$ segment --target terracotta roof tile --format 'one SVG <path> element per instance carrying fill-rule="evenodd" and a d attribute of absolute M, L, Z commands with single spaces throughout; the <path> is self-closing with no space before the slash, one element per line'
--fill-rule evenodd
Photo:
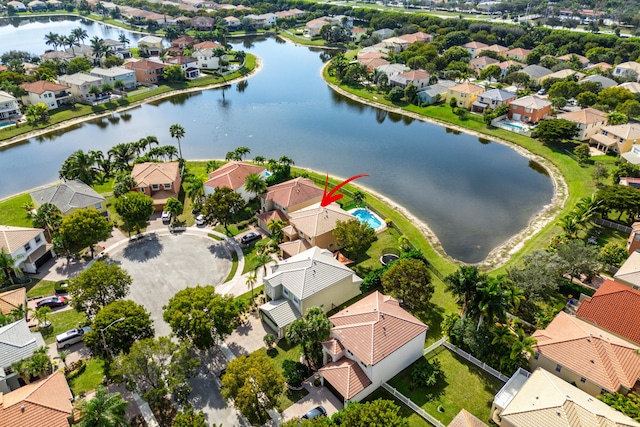
<path fill-rule="evenodd" d="M 485 89 L 483 86 L 477 85 L 469 82 L 465 82 L 451 87 L 450 86 L 449 90 L 461 93 L 467 93 L 471 94 L 476 93 L 481 93 L 485 91 Z"/>
<path fill-rule="evenodd" d="M 320 207 L 320 203 L 316 203 L 312 205 L 289 214 L 289 221 L 297 230 L 301 231 L 308 236 L 316 237 L 332 231 L 335 227 L 338 221 L 347 221 L 353 219 L 354 217 L 340 208 L 336 203 L 332 203 L 324 207 Z"/>
<path fill-rule="evenodd" d="M 577 317 L 590 322 L 617 335 L 632 341 L 640 346 L 640 292 L 622 284 L 607 279 L 601 286 L 595 294 L 591 297 L 582 301 L 576 313 Z"/>
<path fill-rule="evenodd" d="M 227 187 L 236 190 L 242 188 L 248 175 L 253 174 L 258 174 L 266 170 L 266 168 L 236 161 L 231 161 L 209 174 L 209 179 L 203 184 L 212 188 Z"/>
<path fill-rule="evenodd" d="M 351 399 L 371 384 L 371 381 L 357 363 L 353 360 L 343 357 L 337 361 L 329 363 L 319 370 L 325 380 L 329 382 L 342 395 L 344 399 Z"/>
<path fill-rule="evenodd" d="M 564 313 L 560 312 L 546 329 L 536 331 L 532 336 L 539 341 L 534 347 L 536 351 L 581 376 L 586 378 L 610 392 L 617 392 L 621 386 L 632 389 L 640 376 L 640 354 L 635 353 L 638 347 L 591 324 Z"/>
<path fill-rule="evenodd" d="M 205 42 L 198 43 L 193 46 L 196 49 L 211 49 L 222 48 L 223 46 L 215 42 L 211 41 L 203 41 Z"/>
<path fill-rule="evenodd" d="M 268 223 L 271 220 L 280 220 L 286 222 L 284 223 L 288 222 L 288 221 L 287 217 L 278 209 L 266 212 L 257 215 L 258 220 Z"/>
<path fill-rule="evenodd" d="M 141 60 L 128 62 L 123 65 L 125 68 L 135 70 L 153 70 L 165 68 L 166 64 L 144 59 Z"/>
<path fill-rule="evenodd" d="M 450 423 L 449 423 L 447 427 L 487 427 L 487 425 L 468 411 L 463 408 Z"/>
<path fill-rule="evenodd" d="M 332 335 L 339 339 L 346 348 L 367 365 L 374 365 L 400 348 L 427 330 L 427 326 L 399 306 L 398 301 L 377 291 L 330 317 L 333 326 Z"/>
<path fill-rule="evenodd" d="M 154 184 L 158 185 L 172 183 L 179 175 L 179 166 L 178 162 L 155 163 L 156 162 L 146 162 L 144 163 L 139 163 L 134 165 L 131 175 L 135 180 L 138 187 L 148 187 Z"/>
<path fill-rule="evenodd" d="M 59 371 L 44 379 L 24 386 L 7 394 L 0 394 L 0 398 L 2 405 L 0 409 L 0 419 L 3 425 L 14 427 L 69 427 L 68 417 L 72 414 L 72 395 L 63 373 Z"/>
<path fill-rule="evenodd" d="M 69 86 L 57 84 L 42 80 L 31 83 L 24 83 L 19 86 L 28 92 L 38 94 L 42 94 L 46 91 L 51 91 L 53 92 L 65 90 L 70 88 Z"/>
<path fill-rule="evenodd" d="M 334 338 L 332 338 L 328 340 L 321 343 L 324 348 L 333 356 L 335 356 L 339 354 L 345 350 L 345 348 L 341 343 L 340 341 Z"/>
<path fill-rule="evenodd" d="M 1 293 L 0 294 L 0 312 L 5 315 L 9 313 L 15 309 L 21 304 L 26 307 L 26 288 L 22 287 L 17 289 Z"/>
<path fill-rule="evenodd" d="M 576 123 L 585 124 L 597 123 L 602 122 L 606 123 L 607 119 L 605 113 L 599 110 L 591 108 L 586 108 L 581 110 L 573 112 L 569 112 L 557 115 L 557 119 L 558 118 L 569 120 Z"/>
<path fill-rule="evenodd" d="M 319 202 L 323 194 L 323 190 L 317 186 L 311 179 L 299 177 L 267 188 L 267 192 L 261 196 L 265 200 L 272 200 L 279 205 L 285 208 L 285 209 L 315 199 Z"/>

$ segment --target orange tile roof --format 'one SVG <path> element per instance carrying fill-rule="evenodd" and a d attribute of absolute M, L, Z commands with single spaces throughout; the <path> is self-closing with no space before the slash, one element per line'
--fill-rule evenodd
<path fill-rule="evenodd" d="M 622 337 L 632 341 L 640 345 L 640 291 L 637 291 L 625 285 L 610 280 L 606 280 L 592 297 L 582 301 L 576 313 L 579 318 L 595 324 L 602 328 Z"/>
<path fill-rule="evenodd" d="M 212 48 L 210 49 L 222 48 L 223 46 L 215 42 L 211 41 L 203 41 L 205 42 L 198 43 L 193 46 L 196 49 L 203 49 Z"/>
<path fill-rule="evenodd" d="M 69 89 L 69 86 L 48 82 L 49 81 L 40 80 L 32 83 L 24 83 L 19 86 L 28 92 L 38 94 L 42 94 L 46 91 L 50 91 L 54 92 Z"/>
<path fill-rule="evenodd" d="M 433 40 L 433 36 L 429 34 L 422 32 L 415 32 L 417 33 L 409 34 L 405 34 L 398 37 L 399 38 L 404 40 L 411 44 L 418 42 L 429 42 Z"/>
<path fill-rule="evenodd" d="M 525 56 L 529 55 L 532 51 L 527 49 L 521 48 L 516 48 L 514 49 L 508 50 L 508 51 L 504 53 L 507 55 L 516 55 Z"/>
<path fill-rule="evenodd" d="M 236 161 L 231 161 L 209 174 L 209 179 L 203 184 L 212 188 L 227 187 L 236 190 L 242 188 L 248 175 L 253 174 L 258 174 L 266 170 L 266 168 Z"/>
<path fill-rule="evenodd" d="M 351 399 L 371 384 L 371 381 L 360 367 L 356 361 L 343 357 L 337 361 L 327 364 L 319 370 L 323 377 L 327 381 L 341 394 L 344 399 Z"/>
<path fill-rule="evenodd" d="M 481 42 L 474 41 L 466 43 L 462 46 L 463 48 L 480 49 L 486 48 L 489 47 L 488 45 Z"/>
<path fill-rule="evenodd" d="M 123 65 L 125 68 L 135 70 L 155 70 L 160 68 L 164 68 L 167 64 L 157 62 L 144 59 L 140 59 L 142 60 L 128 62 Z"/>
<path fill-rule="evenodd" d="M 638 347 L 585 321 L 575 318 L 561 311 L 545 330 L 538 330 L 532 335 L 539 342 L 533 346 L 536 351 L 557 363 L 613 393 L 618 391 L 622 385 L 631 390 L 640 376 L 640 354 L 635 353 Z"/>
<path fill-rule="evenodd" d="M 561 118 L 577 123 L 584 124 L 588 124 L 604 122 L 605 123 L 607 122 L 606 113 L 596 109 L 590 108 L 586 108 L 581 110 L 559 114 L 556 118 Z"/>
<path fill-rule="evenodd" d="M 340 342 L 340 341 L 334 338 L 332 338 L 328 340 L 321 343 L 324 348 L 333 356 L 335 356 L 339 354 L 345 350 L 345 348 Z"/>
<path fill-rule="evenodd" d="M 270 220 L 279 220 L 284 221 L 286 224 L 288 221 L 287 217 L 279 210 L 275 209 L 277 210 L 274 210 L 262 213 L 257 216 L 258 219 L 266 223 L 270 222 Z"/>
<path fill-rule="evenodd" d="M 334 202 L 324 207 L 320 207 L 320 201 L 312 205 L 289 214 L 289 221 L 298 231 L 302 231 L 307 236 L 317 237 L 334 230 L 338 221 L 348 221 L 354 218 L 352 215 L 341 209 L 341 207 Z"/>
<path fill-rule="evenodd" d="M 1 293 L 0 294 L 0 312 L 4 315 L 8 314 L 15 309 L 20 305 L 26 306 L 26 288 L 22 287 L 17 289 Z"/>
<path fill-rule="evenodd" d="M 323 194 L 323 189 L 319 188 L 311 179 L 299 177 L 267 188 L 267 192 L 261 196 L 265 200 L 270 200 L 285 208 L 315 199 L 319 202 Z"/>
<path fill-rule="evenodd" d="M 451 87 L 450 86 L 449 90 L 461 93 L 473 94 L 474 93 L 481 93 L 485 91 L 485 87 L 468 82 L 465 82 Z"/>
<path fill-rule="evenodd" d="M 329 318 L 333 325 L 332 334 L 348 349 L 363 362 L 368 365 L 374 365 L 393 353 L 407 343 L 421 334 L 426 332 L 427 326 L 419 320 L 400 307 L 398 301 L 377 291 L 364 298 Z"/>
<path fill-rule="evenodd" d="M 487 427 L 487 425 L 468 411 L 463 408 L 450 423 L 449 423 L 447 427 Z"/>
<path fill-rule="evenodd" d="M 60 370 L 45 379 L 29 384 L 7 394 L 0 394 L 1 405 L 0 410 L 0 419 L 3 425 L 14 427 L 69 427 L 68 417 L 72 414 L 72 395 L 64 375 Z"/>
<path fill-rule="evenodd" d="M 179 177 L 179 166 L 178 162 L 155 163 L 156 162 L 147 162 L 143 163 L 139 163 L 134 165 L 131 175 L 135 180 L 137 184 L 137 187 L 148 187 L 154 184 L 160 185 L 164 184 L 173 183 L 175 179 Z"/>

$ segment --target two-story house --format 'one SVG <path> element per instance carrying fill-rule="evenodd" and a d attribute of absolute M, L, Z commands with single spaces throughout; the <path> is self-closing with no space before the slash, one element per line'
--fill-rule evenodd
<path fill-rule="evenodd" d="M 544 118 L 549 115 L 551 111 L 552 103 L 546 99 L 533 95 L 529 95 L 510 102 L 508 115 L 509 119 L 520 121 L 527 123 L 537 123 Z"/>
<path fill-rule="evenodd" d="M 142 192 L 153 199 L 153 205 L 156 212 L 162 211 L 166 203 L 168 198 L 178 198 L 181 184 L 181 178 L 178 162 L 167 162 L 163 163 L 147 162 L 135 164 L 131 173 L 132 178 L 136 181 L 136 186 L 135 190 Z"/>
<path fill-rule="evenodd" d="M 288 221 L 288 215 L 291 213 L 321 201 L 324 192 L 311 179 L 299 177 L 267 188 L 266 192 L 260 196 L 261 208 L 258 217 L 258 226 L 269 234 L 268 224 L 271 219 L 279 219 L 284 221 Z"/>
<path fill-rule="evenodd" d="M 135 72 L 136 81 L 145 85 L 154 85 L 161 81 L 163 77 L 163 71 L 167 64 L 146 59 L 140 59 L 142 60 L 126 62 L 123 66 L 126 68 Z"/>
<path fill-rule="evenodd" d="M 20 118 L 22 114 L 20 108 L 18 101 L 15 97 L 8 93 L 0 90 L 0 121 Z"/>
<path fill-rule="evenodd" d="M 377 66 L 375 68 L 375 72 L 382 73 L 386 74 L 389 79 L 397 75 L 410 71 L 410 68 L 402 64 L 398 64 L 392 63 L 394 64 L 388 64 Z"/>
<path fill-rule="evenodd" d="M 58 84 L 43 80 L 30 83 L 24 83 L 19 86 L 27 92 L 22 98 L 23 105 L 34 105 L 40 103 L 44 103 L 51 110 L 56 109 L 62 105 L 67 103 L 71 95 L 69 86 Z"/>
<path fill-rule="evenodd" d="M 12 364 L 29 357 L 37 350 L 42 347 L 45 347 L 45 343 L 40 332 L 31 332 L 24 318 L 16 322 L 0 327 L 0 393 L 9 393 L 13 390 L 20 388 L 19 375 L 10 368 Z M 0 419 L 6 420 L 2 416 L 2 412 L 0 412 Z"/>
<path fill-rule="evenodd" d="M 397 37 L 404 40 L 410 45 L 419 42 L 424 43 L 429 43 L 433 41 L 434 37 L 433 35 L 422 32 L 415 32 L 417 33 L 405 34 Z"/>
<path fill-rule="evenodd" d="M 467 82 L 462 83 L 448 88 L 445 101 L 449 103 L 454 97 L 457 102 L 456 104 L 458 108 L 470 109 L 472 105 L 480 94 L 482 94 L 486 89 L 482 86 Z"/>
<path fill-rule="evenodd" d="M 87 102 L 91 102 L 96 99 L 96 95 L 90 93 L 92 86 L 101 87 L 103 82 L 101 77 L 91 75 L 79 72 L 71 75 L 62 75 L 58 77 L 58 83 L 71 87 L 69 91 L 81 101 Z"/>
<path fill-rule="evenodd" d="M 163 40 L 161 37 L 153 36 L 143 36 L 138 42 L 138 48 L 146 53 L 150 56 L 159 56 L 164 47 L 163 44 Z"/>
<path fill-rule="evenodd" d="M 424 344 L 428 327 L 416 318 L 400 307 L 398 301 L 389 296 L 376 291 L 329 318 L 332 325 L 330 339 L 322 343 L 323 349 L 323 367 L 319 370 L 323 383 L 345 406 L 350 402 L 360 401 L 411 364 L 423 356 Z"/>
<path fill-rule="evenodd" d="M 168 58 L 167 62 L 172 65 L 179 65 L 183 71 L 186 80 L 192 80 L 200 77 L 200 72 L 197 66 L 197 60 L 193 58 L 180 55 Z"/>
<path fill-rule="evenodd" d="M 626 79 L 630 77 L 637 81 L 640 81 L 640 63 L 633 61 L 628 61 L 630 62 L 625 62 L 618 64 L 615 68 L 613 72 L 613 76 L 622 78 Z"/>
<path fill-rule="evenodd" d="M 483 113 L 486 108 L 490 108 L 493 110 L 502 105 L 506 105 L 516 99 L 516 94 L 500 89 L 492 89 L 478 95 L 477 100 L 472 105 L 471 112 Z"/>
<path fill-rule="evenodd" d="M 401 73 L 389 78 L 389 82 L 390 86 L 397 86 L 405 88 L 411 83 L 419 90 L 426 88 L 429 84 L 430 79 L 431 75 L 425 71 L 420 69 L 412 70 Z"/>
<path fill-rule="evenodd" d="M 503 52 L 503 56 L 508 59 L 514 60 L 520 62 L 526 62 L 527 55 L 528 56 L 532 51 L 527 49 L 521 48 L 514 48 Z"/>
<path fill-rule="evenodd" d="M 230 31 L 234 31 L 239 29 L 242 25 L 242 23 L 240 19 L 234 16 L 228 16 L 222 19 L 222 21 L 223 25 L 227 27 Z"/>
<path fill-rule="evenodd" d="M 15 266 L 28 273 L 37 273 L 37 268 L 53 257 L 52 247 L 45 238 L 43 229 L 35 228 L 28 228 L 0 225 L 0 248 L 5 250 L 15 262 Z"/>
<path fill-rule="evenodd" d="M 426 87 L 422 90 L 417 93 L 419 105 L 431 105 L 441 101 L 445 100 L 448 89 L 453 86 L 457 86 L 455 82 L 448 80 L 439 80 L 437 84 L 430 85 Z"/>
<path fill-rule="evenodd" d="M 273 13 L 266 13 L 258 15 L 252 14 L 246 15 L 243 19 L 243 23 L 252 25 L 255 28 L 267 28 L 271 27 L 275 25 L 277 20 L 277 16 Z"/>
<path fill-rule="evenodd" d="M 297 319 L 311 307 L 319 307 L 327 312 L 360 294 L 360 285 L 363 281 L 354 272 L 336 259 L 329 250 L 313 247 L 283 261 L 272 267 L 271 273 L 264 278 L 264 288 L 268 301 L 260 307 L 261 316 L 266 323 L 277 332 L 279 337 L 283 338 L 287 326 Z"/>
<path fill-rule="evenodd" d="M 208 17 L 200 16 L 192 19 L 191 24 L 194 29 L 201 31 L 209 31 L 214 28 L 216 23 L 215 19 Z"/>
<path fill-rule="evenodd" d="M 132 53 L 126 48 L 127 44 L 123 42 L 118 40 L 108 39 L 104 39 L 103 44 L 108 47 L 111 54 L 118 57 L 122 59 L 127 59 L 132 58 Z"/>
<path fill-rule="evenodd" d="M 99 194 L 92 188 L 81 181 L 77 180 L 72 180 L 37 189 L 30 193 L 36 207 L 46 203 L 51 203 L 57 207 L 63 215 L 68 215 L 78 209 L 92 208 L 98 211 L 103 215 L 107 216 L 108 214 L 106 207 L 105 198 Z"/>
<path fill-rule="evenodd" d="M 578 126 L 579 132 L 578 136 L 574 138 L 583 141 L 589 140 L 593 135 L 599 132 L 602 127 L 606 125 L 608 120 L 604 112 L 589 107 L 578 111 L 563 113 L 557 115 L 557 118 L 568 120 L 574 123 Z"/>
<path fill-rule="evenodd" d="M 478 76 L 486 68 L 491 65 L 497 65 L 501 62 L 499 60 L 492 58 L 488 56 L 479 56 L 469 61 L 469 65 L 476 73 Z"/>
<path fill-rule="evenodd" d="M 335 202 L 323 207 L 318 202 L 305 208 L 289 213 L 289 221 L 290 225 L 282 229 L 284 236 L 284 242 L 279 245 L 284 259 L 297 254 L 300 251 L 315 246 L 332 251 L 340 249 L 333 234 L 338 221 L 348 221 L 354 219 L 352 215 L 346 212 Z"/>
<path fill-rule="evenodd" d="M 489 47 L 487 44 L 480 42 L 474 41 L 464 44 L 462 47 L 467 50 L 470 54 L 471 55 L 471 59 L 475 58 L 482 50 Z"/>
<path fill-rule="evenodd" d="M 525 66 L 520 72 L 527 74 L 532 80 L 538 84 L 540 84 L 544 77 L 552 74 L 552 71 L 546 68 L 535 64 Z"/>
<path fill-rule="evenodd" d="M 91 70 L 90 74 L 97 77 L 100 77 L 105 84 L 109 84 L 111 87 L 115 87 L 116 82 L 119 81 L 123 83 L 125 89 L 133 89 L 136 87 L 137 83 L 135 71 L 124 67 L 113 67 L 107 69 L 96 67 Z"/>
<path fill-rule="evenodd" d="M 532 346 L 535 351 L 534 357 L 530 361 L 531 370 L 541 367 L 595 397 L 604 392 L 626 394 L 633 390 L 640 390 L 640 360 L 639 347 L 591 324 L 561 311 L 546 328 L 535 332 L 532 336 L 538 343 Z"/>
<path fill-rule="evenodd" d="M 192 57 L 197 60 L 197 67 L 201 70 L 205 70 L 218 69 L 221 57 L 217 56 L 217 50 L 214 48 L 196 48 L 192 53 Z"/>
<path fill-rule="evenodd" d="M 237 161 L 231 161 L 212 172 L 208 176 L 208 180 L 204 183 L 205 195 L 209 195 L 214 193 L 216 188 L 225 187 L 230 188 L 241 195 L 246 202 L 257 196 L 245 190 L 244 188 L 247 177 L 252 174 L 256 174 L 265 179 L 270 175 L 266 168 L 259 166 Z"/>
<path fill-rule="evenodd" d="M 640 125 L 627 123 L 627 124 L 618 125 L 602 126 L 599 133 L 597 133 L 591 136 L 591 142 L 595 144 L 597 148 L 605 152 L 611 149 L 622 155 L 632 150 L 633 145 L 637 143 L 640 138 Z"/>

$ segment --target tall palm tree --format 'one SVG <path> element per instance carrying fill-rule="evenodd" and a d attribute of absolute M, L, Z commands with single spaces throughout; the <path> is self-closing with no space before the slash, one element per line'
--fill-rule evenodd
<path fill-rule="evenodd" d="M 484 286 L 478 288 L 479 294 L 479 300 L 477 305 L 479 313 L 479 318 L 477 330 L 481 327 L 485 319 L 502 321 L 506 320 L 506 316 L 507 294 L 499 279 L 489 279 L 489 282 Z"/>
<path fill-rule="evenodd" d="M 511 347 L 516 337 L 509 324 L 496 323 L 492 330 L 493 338 L 491 344 L 503 344 Z"/>
<path fill-rule="evenodd" d="M 89 153 L 85 153 L 81 150 L 77 150 L 68 157 L 64 162 L 59 173 L 60 178 L 68 180 L 77 179 L 88 185 L 92 185 L 97 174 L 97 168 L 95 168 L 95 160 Z"/>
<path fill-rule="evenodd" d="M 76 38 L 72 35 L 68 35 L 70 36 L 61 36 L 61 42 L 63 46 L 67 46 L 71 48 L 72 49 L 72 53 L 75 57 L 75 53 L 74 46 L 79 46 L 79 45 L 76 40 Z"/>
<path fill-rule="evenodd" d="M 278 159 L 278 163 L 281 165 L 286 166 L 290 166 L 295 164 L 296 163 L 292 159 L 288 157 L 283 155 Z"/>
<path fill-rule="evenodd" d="M 136 151 L 134 146 L 130 143 L 121 143 L 114 146 L 108 151 L 108 155 L 110 155 L 113 159 L 113 169 L 117 171 L 130 171 L 130 163 L 135 159 L 136 155 Z"/>
<path fill-rule="evenodd" d="M 120 393 L 108 393 L 103 385 L 98 385 L 96 389 L 96 394 L 92 399 L 84 403 L 80 409 L 81 418 L 80 427 L 125 427 L 129 425 L 125 412 L 129 402 L 123 399 Z"/>
<path fill-rule="evenodd" d="M 170 130 L 169 128 L 171 137 L 176 138 L 178 142 L 179 146 L 179 158 L 181 159 L 183 158 L 181 148 L 181 139 L 184 138 L 185 134 L 185 130 L 181 125 L 176 123 L 176 124 L 171 125 Z"/>
<path fill-rule="evenodd" d="M 39 308 L 35 311 L 34 316 L 37 320 L 38 324 L 38 326 L 43 325 L 47 326 L 46 325 L 47 319 L 47 315 L 52 311 L 50 307 L 46 306 L 42 306 L 44 307 Z"/>
<path fill-rule="evenodd" d="M 19 304 L 17 307 L 10 312 L 10 315 L 16 320 L 23 319 L 21 318 L 27 319 L 28 315 L 32 310 L 28 307 L 23 304 Z"/>
<path fill-rule="evenodd" d="M 15 259 L 4 248 L 0 248 L 0 270 L 2 270 L 4 277 L 9 280 L 12 286 L 15 285 L 14 278 L 17 274 L 21 274 L 21 270 L 15 264 Z"/>
<path fill-rule="evenodd" d="M 255 194 L 256 198 L 266 191 L 267 187 L 267 184 L 264 178 L 260 174 L 252 173 L 246 176 L 244 188 L 247 192 Z"/>
<path fill-rule="evenodd" d="M 352 199 L 355 205 L 358 206 L 363 206 L 366 198 L 366 194 L 363 191 L 357 190 L 353 193 Z"/>
<path fill-rule="evenodd" d="M 130 40 L 129 40 L 124 32 L 123 32 L 119 34 L 119 40 L 120 42 L 125 44 L 125 48 L 127 44 L 130 43 Z"/>
<path fill-rule="evenodd" d="M 204 195 L 204 184 L 203 180 L 197 177 L 193 176 L 186 180 L 185 187 L 185 192 L 186 196 L 190 198 L 194 202 L 200 200 Z"/>
<path fill-rule="evenodd" d="M 55 52 L 60 44 L 60 35 L 52 32 L 50 32 L 44 35 L 46 45 L 51 45 L 54 49 Z"/>
<path fill-rule="evenodd" d="M 261 156 L 255 156 L 253 160 L 255 164 L 261 165 L 265 163 L 266 161 L 265 157 Z"/>
<path fill-rule="evenodd" d="M 516 338 L 512 344 L 510 357 L 513 361 L 519 357 L 528 355 L 533 356 L 535 352 L 533 347 L 538 341 L 534 338 L 526 335 L 522 328 L 518 328 L 515 332 Z"/>
<path fill-rule="evenodd" d="M 171 161 L 174 157 L 178 159 L 178 150 L 175 146 L 171 145 L 166 145 L 161 147 L 163 152 L 163 156 L 169 161 Z"/>
<path fill-rule="evenodd" d="M 569 239 L 576 239 L 580 228 L 580 224 L 576 218 L 575 214 L 571 213 L 562 218 L 559 223 L 565 234 Z"/>
<path fill-rule="evenodd" d="M 483 286 L 487 282 L 488 278 L 485 274 L 481 273 L 477 266 L 461 266 L 458 270 L 445 278 L 446 289 L 453 294 L 456 299 L 458 304 L 462 309 L 461 318 L 465 319 L 468 312 L 470 311 L 474 312 L 478 294 L 478 287 Z"/>
<path fill-rule="evenodd" d="M 159 141 L 156 136 L 151 135 L 146 137 L 141 138 L 138 142 L 138 145 L 142 151 L 146 151 L 152 144 L 159 146 Z"/>
<path fill-rule="evenodd" d="M 51 373 L 52 365 L 51 361 L 47 353 L 47 347 L 41 347 L 33 353 L 31 357 L 28 360 L 27 369 L 27 373 L 32 377 L 43 377 Z"/>
<path fill-rule="evenodd" d="M 62 361 L 63 364 L 66 369 L 67 367 L 66 361 L 67 357 L 71 354 L 71 351 L 67 349 L 62 350 L 58 351 L 58 356 L 55 356 L 54 358 Z"/>
<path fill-rule="evenodd" d="M 106 57 L 109 51 L 109 47 L 104 43 L 104 40 L 97 36 L 94 36 L 90 41 L 93 52 L 94 59 L 98 63 L 102 63 L 102 58 Z"/>
<path fill-rule="evenodd" d="M 247 276 L 246 283 L 249 288 L 250 288 L 252 297 L 252 302 L 254 298 L 254 286 L 257 282 L 257 276 L 255 271 L 254 271 Z"/>
<path fill-rule="evenodd" d="M 247 156 L 251 152 L 250 148 L 242 146 L 240 147 L 238 147 L 234 150 L 238 155 L 241 161 L 242 160 L 243 160 L 245 156 Z"/>
<path fill-rule="evenodd" d="M 263 254 L 258 255 L 254 258 L 255 262 L 255 267 L 254 271 L 256 271 L 262 267 L 263 269 L 263 273 L 266 277 L 267 273 L 267 265 L 275 261 L 274 260 L 271 256 L 265 253 Z"/>
<path fill-rule="evenodd" d="M 75 40 L 79 43 L 80 43 L 84 44 L 84 40 L 88 38 L 88 35 L 86 30 L 85 30 L 81 27 L 77 27 L 71 31 L 71 34 Z"/>
<path fill-rule="evenodd" d="M 62 219 L 62 215 L 59 209 L 54 204 L 46 202 L 42 204 L 37 210 L 33 218 L 33 226 L 39 228 L 43 228 L 47 235 L 47 239 L 50 243 L 53 239 L 53 235 L 58 229 Z"/>
<path fill-rule="evenodd" d="M 271 234 L 273 239 L 278 243 L 282 243 L 283 235 L 282 229 L 287 225 L 284 221 L 279 219 L 272 219 L 267 223 L 267 228 Z"/>

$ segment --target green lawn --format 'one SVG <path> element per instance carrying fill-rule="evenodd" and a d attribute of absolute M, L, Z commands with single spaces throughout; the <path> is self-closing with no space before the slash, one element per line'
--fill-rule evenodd
<path fill-rule="evenodd" d="M 51 327 L 41 331 L 46 344 L 54 343 L 56 335 L 71 329 L 77 328 L 80 323 L 84 323 L 86 321 L 84 314 L 78 312 L 72 309 L 63 311 L 51 313 L 47 318 L 52 323 Z"/>
<path fill-rule="evenodd" d="M 31 196 L 27 193 L 23 193 L 0 202 L 0 224 L 5 225 L 21 227 L 33 227 L 33 223 L 31 218 L 23 206 L 26 203 L 32 202 Z"/>
<path fill-rule="evenodd" d="M 247 273 L 255 270 L 258 264 L 257 261 L 257 255 L 258 257 L 256 246 L 257 241 L 251 244 L 242 248 L 244 256 L 244 262 L 243 275 Z"/>
<path fill-rule="evenodd" d="M 75 396 L 92 391 L 100 384 L 101 384 L 104 376 L 104 370 L 103 363 L 100 359 L 86 359 L 87 366 L 84 372 L 69 382 L 70 387 L 74 395 Z"/>
<path fill-rule="evenodd" d="M 31 283 L 25 287 L 27 288 L 27 298 L 33 298 L 41 296 L 51 296 L 55 295 L 55 281 L 44 280 L 32 279 Z"/>
<path fill-rule="evenodd" d="M 355 257 L 358 262 L 354 268 L 361 277 L 364 277 L 367 273 L 380 267 L 380 256 L 382 255 L 383 249 L 388 248 L 398 249 L 398 239 L 400 235 L 394 228 L 389 228 L 377 235 L 377 239 L 366 251 L 362 251 Z M 369 196 L 366 201 L 369 201 L 373 196 Z"/>
<path fill-rule="evenodd" d="M 440 347 L 426 357 L 429 359 L 438 358 L 447 377 L 434 387 L 427 388 L 415 386 L 411 379 L 411 371 L 415 364 L 408 367 L 390 381 L 389 384 L 446 425 L 464 408 L 486 423 L 490 418 L 490 409 L 494 396 L 503 384 L 502 382 L 451 352 L 444 347 Z M 438 406 L 445 408 L 442 413 L 437 410 Z"/>
<path fill-rule="evenodd" d="M 298 401 L 306 396 L 309 392 L 304 388 L 299 391 L 295 390 L 291 390 L 287 388 L 283 394 L 279 397 L 277 407 L 278 411 L 282 412 L 283 411 Z"/>
<path fill-rule="evenodd" d="M 238 256 L 235 250 L 231 251 L 232 261 L 232 267 L 227 277 L 224 282 L 225 283 L 233 279 L 237 271 L 238 265 Z"/>

